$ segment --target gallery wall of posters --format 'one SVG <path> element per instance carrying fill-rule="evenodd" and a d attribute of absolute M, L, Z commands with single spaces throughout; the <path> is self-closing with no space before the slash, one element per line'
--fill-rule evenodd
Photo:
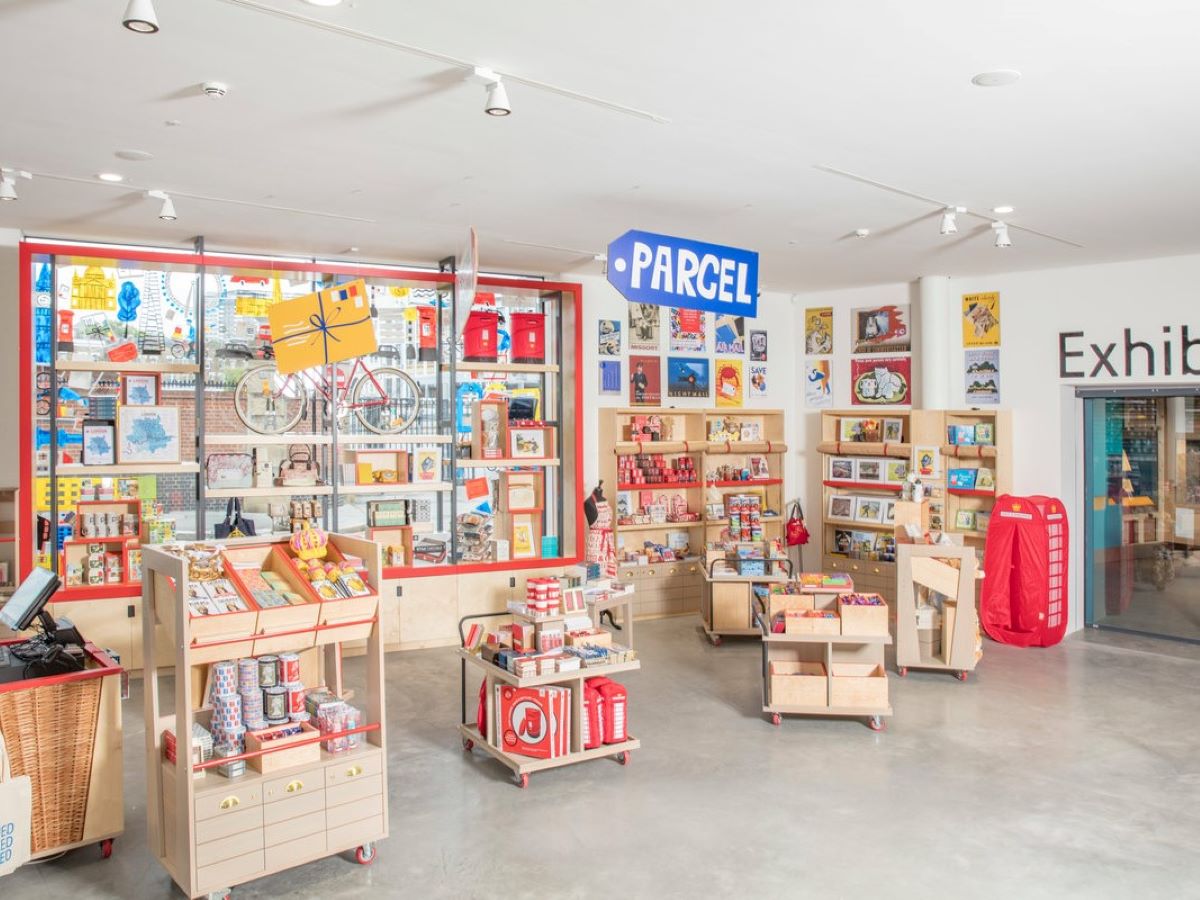
<path fill-rule="evenodd" d="M 908 303 L 866 308 L 856 308 L 851 311 L 851 320 L 854 354 L 875 353 L 908 353 L 911 349 L 911 340 Z"/>
<path fill-rule="evenodd" d="M 642 405 L 651 406 L 660 405 L 662 400 L 661 377 L 661 358 L 657 356 L 639 355 L 631 355 L 629 359 L 629 398 L 631 405 L 638 406 Z"/>
<path fill-rule="evenodd" d="M 703 311 L 671 307 L 668 312 L 669 320 L 669 350 L 676 351 L 705 352 L 706 347 L 706 324 L 708 314 Z"/>
<path fill-rule="evenodd" d="M 667 360 L 667 388 L 669 397 L 709 398 L 710 393 L 710 364 L 708 358 L 689 358 L 670 356 Z"/>
<path fill-rule="evenodd" d="M 962 337 L 965 350 L 963 367 L 965 400 L 970 405 L 1000 405 L 1000 338 L 1001 334 L 1000 297 L 997 291 L 962 295 Z"/>
<path fill-rule="evenodd" d="M 911 356 L 884 357 L 880 356 L 851 359 L 851 404 L 856 405 L 908 405 L 911 401 Z"/>
<path fill-rule="evenodd" d="M 750 392 L 751 396 L 765 396 L 767 393 L 767 370 L 766 366 L 760 365 L 752 365 L 749 370 L 750 374 L 749 376 Z"/>
<path fill-rule="evenodd" d="M 834 334 L 833 307 L 811 307 L 804 310 L 804 379 L 802 387 L 806 406 L 814 408 L 830 408 L 833 404 L 832 359 Z"/>
<path fill-rule="evenodd" d="M 965 396 L 968 404 L 999 405 L 1000 388 L 999 383 L 999 348 L 965 350 L 964 363 Z"/>
<path fill-rule="evenodd" d="M 744 400 L 743 361 L 739 359 L 719 358 L 715 360 L 716 386 L 716 406 L 721 407 L 742 407 Z"/>
<path fill-rule="evenodd" d="M 623 389 L 621 374 L 621 360 L 602 360 L 599 362 L 600 372 L 599 382 L 601 394 L 618 395 L 622 393 Z"/>
<path fill-rule="evenodd" d="M 964 347 L 995 347 L 1000 345 L 1000 298 L 997 292 L 967 294 L 962 296 L 962 330 Z"/>
<path fill-rule="evenodd" d="M 765 362 L 768 358 L 768 336 L 766 331 L 756 330 L 750 330 L 750 359 L 753 361 Z"/>
<path fill-rule="evenodd" d="M 833 350 L 833 307 L 821 307 L 805 309 L 805 354 L 812 356 L 820 356 L 832 354 Z"/>
<path fill-rule="evenodd" d="M 601 319 L 598 324 L 598 352 L 600 356 L 621 356 L 621 330 L 622 324 L 620 320 L 612 319 Z"/>
<path fill-rule="evenodd" d="M 833 404 L 833 396 L 830 378 L 831 359 L 827 358 L 810 358 L 806 360 L 804 390 L 805 402 L 807 406 L 815 408 L 831 408 Z"/>
<path fill-rule="evenodd" d="M 650 350 L 657 351 L 660 345 L 661 315 L 662 308 L 652 304 L 630 303 L 628 307 L 629 327 L 629 350 Z"/>
<path fill-rule="evenodd" d="M 719 354 L 744 355 L 746 351 L 745 346 L 745 318 L 741 316 L 721 315 L 716 317 L 714 332 L 715 338 L 715 351 Z"/>

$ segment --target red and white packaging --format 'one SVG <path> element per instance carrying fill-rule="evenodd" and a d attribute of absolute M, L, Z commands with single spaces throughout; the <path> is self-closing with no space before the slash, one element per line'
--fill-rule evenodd
<path fill-rule="evenodd" d="M 604 732 L 603 697 L 598 690 L 585 684 L 584 691 L 582 727 L 582 741 L 584 749 L 593 749 L 601 745 L 604 741 Z"/>
<path fill-rule="evenodd" d="M 506 752 L 530 757 L 548 759 L 561 757 L 569 753 L 571 692 L 568 688 L 551 687 L 535 688 L 519 688 L 508 685 L 496 685 L 496 706 L 500 744 Z"/>
<path fill-rule="evenodd" d="M 628 740 L 628 715 L 627 692 L 625 686 L 606 678 L 600 677 L 586 680 L 586 685 L 597 690 L 603 699 L 603 741 L 607 744 L 621 743 Z"/>
<path fill-rule="evenodd" d="M 530 651 L 535 649 L 535 626 L 531 624 L 514 624 L 512 628 L 512 645 L 514 649 L 520 652 Z"/>

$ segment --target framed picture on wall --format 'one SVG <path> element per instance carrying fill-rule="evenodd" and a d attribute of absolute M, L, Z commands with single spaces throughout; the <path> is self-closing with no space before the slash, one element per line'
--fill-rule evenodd
<path fill-rule="evenodd" d="M 160 382 L 158 374 L 122 374 L 122 403 L 127 406 L 154 406 L 158 404 L 160 391 Z"/>
<path fill-rule="evenodd" d="M 857 459 L 855 465 L 855 480 L 862 482 L 881 482 L 883 479 L 883 465 L 881 459 Z"/>
<path fill-rule="evenodd" d="M 854 517 L 856 521 L 875 523 L 881 523 L 883 516 L 883 500 L 878 498 L 870 498 L 860 497 L 856 499 Z"/>
<path fill-rule="evenodd" d="M 855 497 L 847 495 L 835 495 L 829 496 L 828 517 L 831 518 L 850 520 L 854 518 L 855 504 Z"/>
<path fill-rule="evenodd" d="M 882 421 L 882 441 L 886 443 L 898 443 L 902 442 L 903 436 L 903 419 L 885 418 Z"/>
<path fill-rule="evenodd" d="M 829 465 L 829 478 L 832 480 L 851 481 L 855 480 L 855 459 L 848 457 L 831 457 Z"/>
<path fill-rule="evenodd" d="M 178 464 L 180 460 L 180 425 L 179 410 L 172 406 L 123 406 L 118 408 L 117 427 L 117 457 L 119 463 L 157 463 Z"/>
<path fill-rule="evenodd" d="M 87 465 L 111 465 L 115 463 L 115 426 L 113 420 L 85 420 L 82 433 L 82 464 Z"/>

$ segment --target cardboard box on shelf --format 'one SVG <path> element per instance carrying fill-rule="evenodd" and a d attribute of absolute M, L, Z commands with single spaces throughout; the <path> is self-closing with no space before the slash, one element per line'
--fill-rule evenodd
<path fill-rule="evenodd" d="M 835 635 L 842 633 L 842 624 L 836 614 L 829 611 L 821 611 L 798 609 L 794 609 L 785 612 L 785 633 L 792 634 L 830 634 Z"/>
<path fill-rule="evenodd" d="M 888 607 L 880 594 L 852 594 L 838 597 L 838 611 L 842 621 L 842 634 L 851 635 L 889 635 Z"/>
<path fill-rule="evenodd" d="M 818 662 L 772 661 L 770 665 L 770 702 L 772 706 L 828 706 L 828 681 L 824 665 Z"/>
<path fill-rule="evenodd" d="M 876 709 L 885 708 L 888 704 L 888 681 L 883 666 L 867 663 L 832 663 L 830 667 L 830 705 L 836 707 L 858 707 Z"/>

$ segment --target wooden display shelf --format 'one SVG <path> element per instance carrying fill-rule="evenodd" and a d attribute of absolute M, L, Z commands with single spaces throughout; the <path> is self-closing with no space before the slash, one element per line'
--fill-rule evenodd
<path fill-rule="evenodd" d="M 192 374 L 200 372 L 198 364 L 190 363 L 173 363 L 169 362 L 157 363 L 135 362 L 87 361 L 66 360 L 55 362 L 55 368 L 59 371 L 108 372 L 136 374 L 149 373 L 180 374 Z"/>
<path fill-rule="evenodd" d="M 453 440 L 452 435 L 430 434 L 410 434 L 406 433 L 390 434 L 338 434 L 338 446 L 356 444 L 392 444 L 401 445 L 424 444 L 450 444 Z"/>
<path fill-rule="evenodd" d="M 670 483 L 649 484 L 627 483 L 622 483 L 617 485 L 617 490 L 623 491 L 644 490 L 684 490 L 697 489 L 706 486 L 699 482 L 672 482 Z"/>
<path fill-rule="evenodd" d="M 203 436 L 205 445 L 262 446 L 284 446 L 296 444 L 307 445 L 329 445 L 333 438 L 327 434 L 303 433 L 294 433 L 278 435 L 268 435 L 253 433 L 208 433 Z"/>
<path fill-rule="evenodd" d="M 721 527 L 726 526 L 730 523 L 727 517 L 722 519 L 706 519 L 704 524 L 708 527 Z M 762 515 L 759 520 L 762 523 L 777 523 L 783 521 L 783 516 L 779 515 Z"/>
<path fill-rule="evenodd" d="M 947 487 L 947 493 L 956 496 L 984 498 L 994 499 L 997 496 L 995 490 L 981 490 Z"/>
<path fill-rule="evenodd" d="M 556 364 L 535 364 L 513 363 L 460 362 L 455 364 L 456 371 L 464 373 L 512 373 L 516 374 L 527 373 L 559 373 L 560 367 Z"/>
<path fill-rule="evenodd" d="M 366 484 L 362 485 L 354 484 L 339 485 L 337 489 L 338 493 L 346 495 L 365 494 L 396 494 L 441 492 L 450 490 L 453 486 L 447 482 L 410 482 L 408 483 L 376 484 Z"/>
<path fill-rule="evenodd" d="M 518 776 L 587 761 L 609 757 L 618 758 L 631 751 L 641 748 L 640 740 L 633 738 L 614 744 L 605 744 L 593 749 L 571 752 L 561 757 L 546 759 L 510 754 L 492 745 L 483 737 L 475 726 L 460 723 L 459 730 L 465 742 L 469 741 L 472 747 L 478 747 L 507 766 Z"/>
<path fill-rule="evenodd" d="M 841 707 L 810 705 L 763 705 L 763 712 L 776 714 L 810 716 L 847 717 L 876 717 L 893 716 L 893 710 L 890 705 L 881 707 Z"/>
<path fill-rule="evenodd" d="M 334 488 L 330 485 L 318 485 L 307 487 L 282 486 L 278 487 L 222 488 L 205 489 L 205 497 L 214 499 L 240 497 L 245 498 L 266 497 L 327 496 L 332 494 Z"/>
<path fill-rule="evenodd" d="M 630 662 L 588 667 L 582 667 L 577 671 L 549 673 L 542 675 L 519 677 L 491 663 L 485 661 L 478 655 L 460 647 L 457 654 L 487 672 L 496 679 L 520 688 L 533 687 L 561 684 L 569 684 L 589 678 L 639 670 L 642 662 L 636 659 Z M 557 621 L 553 618 L 541 617 L 529 621 Z"/>
<path fill-rule="evenodd" d="M 908 442 L 865 442 L 823 441 L 818 444 L 818 452 L 829 455 L 844 456 L 868 456 L 906 459 L 911 457 L 912 444 Z"/>
<path fill-rule="evenodd" d="M 758 453 L 777 454 L 787 453 L 788 446 L 782 441 L 765 441 L 707 441 L 706 453 L 710 455 L 730 455 L 737 454 L 741 455 Z"/>
<path fill-rule="evenodd" d="M 861 482 L 827 479 L 822 482 L 825 487 L 831 487 L 849 490 L 875 490 L 890 491 L 900 493 L 903 489 L 903 485 L 884 482 Z"/>
<path fill-rule="evenodd" d="M 825 521 L 826 525 L 832 526 L 840 528 L 875 530 L 889 532 L 894 531 L 895 526 L 891 524 L 858 521 L 827 517 Z"/>
<path fill-rule="evenodd" d="M 993 445 L 953 445 L 945 444 L 940 447 L 942 456 L 969 459 L 975 458 L 994 459 L 998 457 L 997 447 Z"/>
<path fill-rule="evenodd" d="M 511 468 L 524 467 L 528 468 L 543 467 L 557 467 L 563 465 L 560 458 L 516 459 L 506 458 L 494 459 L 458 458 L 451 461 L 455 466 L 461 468 Z"/>
<path fill-rule="evenodd" d="M 900 543 L 897 547 L 898 600 L 896 607 L 896 664 L 898 675 L 905 676 L 909 668 L 953 672 L 961 680 L 965 680 L 980 658 L 976 604 L 976 585 L 981 577 L 977 567 L 977 556 L 974 547 Z M 937 629 L 941 651 L 935 655 L 921 649 L 915 612 L 923 591 L 942 595 L 941 625 Z"/>
<path fill-rule="evenodd" d="M 707 487 L 750 487 L 759 486 L 780 485 L 784 482 L 782 478 L 767 478 L 763 479 L 716 481 L 707 481 L 703 483 Z"/>
<path fill-rule="evenodd" d="M 645 524 L 617 525 L 616 528 L 623 532 L 655 531 L 664 530 L 704 527 L 705 523 L 701 520 L 687 522 L 680 522 L 657 524 L 651 523 Z"/>
<path fill-rule="evenodd" d="M 855 635 L 795 633 L 791 634 L 781 633 L 768 633 L 763 635 L 763 640 L 771 643 L 788 644 L 835 644 L 858 645 L 872 644 L 891 645 L 893 640 L 890 634 Z"/>
<path fill-rule="evenodd" d="M 704 452 L 707 445 L 705 441 L 619 441 L 614 444 L 614 454 L 618 456 L 631 456 L 653 454 L 675 455 Z"/>
<path fill-rule="evenodd" d="M 58 476 L 80 476 L 153 475 L 199 473 L 200 463 L 190 462 L 173 464 L 169 463 L 136 463 L 105 465 L 61 464 L 55 467 Z"/>

